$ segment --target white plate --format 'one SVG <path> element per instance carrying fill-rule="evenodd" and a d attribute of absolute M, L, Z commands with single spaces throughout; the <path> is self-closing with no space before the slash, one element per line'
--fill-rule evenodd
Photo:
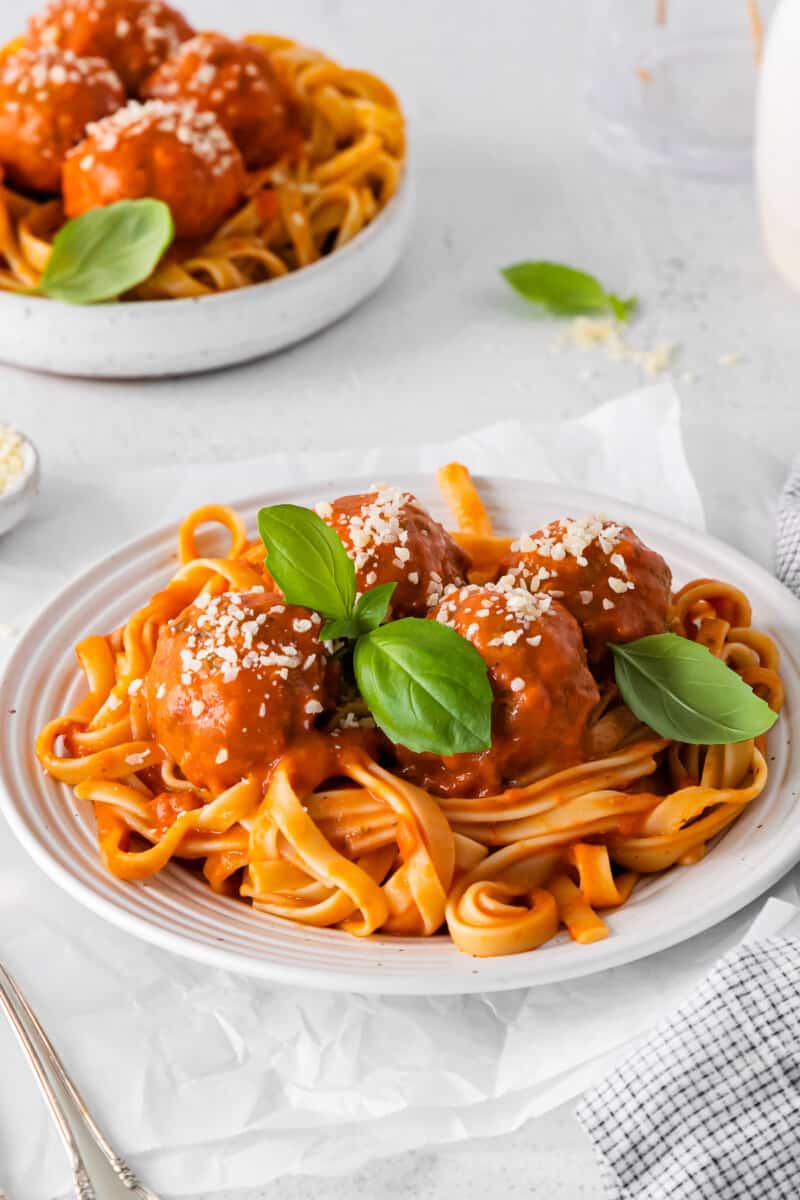
<path fill-rule="evenodd" d="M 41 298 L 0 292 L 0 362 L 58 374 L 104 378 L 134 378 L 190 374 L 244 362 L 285 348 L 325 328 L 359 305 L 383 283 L 401 256 L 412 215 L 412 187 L 406 175 L 397 192 L 377 218 L 343 248 L 305 268 L 279 278 L 239 290 L 193 299 L 76 306 Z"/>
<path fill-rule="evenodd" d="M 781 646 L 788 705 L 771 736 L 769 786 L 700 863 L 642 881 L 625 907 L 609 917 L 610 938 L 586 947 L 574 943 L 564 933 L 530 954 L 481 960 L 462 955 L 446 939 L 356 938 L 339 931 L 307 928 L 256 912 L 241 901 L 219 897 L 178 864 L 143 884 L 125 884 L 106 873 L 98 856 L 91 805 L 75 801 L 69 788 L 44 775 L 32 754 L 35 735 L 47 720 L 71 706 L 83 688 L 72 648 L 83 635 L 115 628 L 167 580 L 175 567 L 174 528 L 159 530 L 133 542 L 80 577 L 45 608 L 21 640 L 0 687 L 0 710 L 4 715 L 0 747 L 0 806 L 22 844 L 52 879 L 95 912 L 133 934 L 207 964 L 271 980 L 333 989 L 386 993 L 426 994 L 500 990 L 568 979 L 632 961 L 699 933 L 757 897 L 800 858 L 800 751 L 789 735 L 794 714 L 800 710 L 800 665 L 798 661 L 799 603 L 765 571 L 715 539 L 630 506 L 561 487 L 497 479 L 478 481 L 499 530 L 514 533 L 558 516 L 601 510 L 628 522 L 671 563 L 678 584 L 696 576 L 717 576 L 744 587 L 752 601 L 756 623 L 774 635 Z M 252 529 L 257 508 L 267 502 L 309 502 L 365 489 L 366 479 L 326 481 L 317 489 L 299 488 L 246 501 L 240 506 Z M 426 476 L 398 479 L 443 516 L 434 482 Z"/>

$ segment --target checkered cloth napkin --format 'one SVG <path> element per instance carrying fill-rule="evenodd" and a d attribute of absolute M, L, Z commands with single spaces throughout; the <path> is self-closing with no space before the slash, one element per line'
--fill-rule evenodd
<path fill-rule="evenodd" d="M 739 946 L 721 961 L 678 1011 L 629 1052 L 609 1078 L 587 1093 L 578 1107 L 577 1116 L 594 1144 L 601 1166 L 607 1200 L 798 1200 L 800 1196 L 800 936 L 773 936 Z M 780 499 L 776 538 L 776 575 L 800 597 L 800 458 L 795 463 Z"/>
<path fill-rule="evenodd" d="M 795 1200 L 800 1194 L 800 938 L 773 937 L 757 945 L 743 945 L 724 958 L 677 1012 L 622 1061 L 611 1077 L 585 1095 L 576 1112 L 600 1158 L 608 1200 Z"/>
<path fill-rule="evenodd" d="M 796 595 L 800 596 L 800 457 L 793 465 L 780 498 L 777 521 L 775 557 L 777 577 Z"/>

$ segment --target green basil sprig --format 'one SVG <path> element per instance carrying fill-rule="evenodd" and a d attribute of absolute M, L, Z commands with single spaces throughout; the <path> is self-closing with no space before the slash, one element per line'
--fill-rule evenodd
<path fill-rule="evenodd" d="M 451 628 L 432 620 L 405 618 L 387 624 L 358 639 L 355 646 L 354 667 L 360 691 L 378 725 L 391 740 L 415 751 L 431 751 L 446 755 L 489 748 L 491 744 L 491 714 L 492 694 L 484 662 L 472 645 Z"/>
<path fill-rule="evenodd" d="M 637 717 L 662 737 L 693 744 L 727 744 L 746 740 L 767 732 L 778 716 L 736 673 L 701 644 L 671 633 L 664 633 L 645 637 L 625 644 L 611 644 L 617 685 L 626 704 Z"/>
<path fill-rule="evenodd" d="M 91 210 L 67 222 L 55 236 L 51 253 L 36 291 L 53 299 L 77 305 L 88 305 L 116 298 L 150 276 L 174 237 L 174 224 L 170 209 L 163 201 L 145 198 L 136 200 L 123 200 L 108 206 Z"/>
<path fill-rule="evenodd" d="M 343 621 L 352 617 L 356 591 L 356 580 L 354 566 L 335 531 L 312 510 L 291 504 L 283 504 L 261 509 L 258 515 L 259 531 L 268 553 L 268 568 L 288 603 L 310 608 L 327 618 Z"/>
<path fill-rule="evenodd" d="M 624 299 L 606 290 L 598 280 L 589 274 L 564 265 L 545 261 L 523 261 L 501 270 L 501 274 L 513 288 L 527 300 L 540 306 L 553 315 L 565 316 L 611 312 L 619 321 L 626 322 L 638 304 L 635 297 Z"/>
<path fill-rule="evenodd" d="M 259 530 L 267 551 L 267 567 L 289 603 L 309 608 L 328 618 L 320 633 L 322 640 L 347 640 L 354 643 L 353 668 L 358 688 L 377 725 L 395 742 L 414 750 L 446 755 L 484 750 L 491 747 L 492 693 L 485 662 L 474 647 L 452 629 L 430 619 L 406 618 L 384 624 L 396 584 L 386 583 L 365 592 L 356 602 L 356 570 L 338 535 L 314 511 L 292 505 L 279 505 L 261 509 L 258 516 Z"/>
<path fill-rule="evenodd" d="M 327 622 L 323 627 L 320 634 L 321 640 L 355 639 L 379 627 L 386 618 L 393 594 L 397 585 L 393 581 L 375 587 L 362 594 L 356 604 L 351 617 Z"/>

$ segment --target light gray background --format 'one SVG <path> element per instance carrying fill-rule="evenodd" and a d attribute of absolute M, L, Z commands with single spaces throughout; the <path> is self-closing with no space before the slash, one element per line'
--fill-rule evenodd
<path fill-rule="evenodd" d="M 498 280 L 497 267 L 524 257 L 549 257 L 594 270 L 617 291 L 641 296 L 644 312 L 631 338 L 645 346 L 664 339 L 681 343 L 674 372 L 684 402 L 686 446 L 705 501 L 710 529 L 766 562 L 773 500 L 797 443 L 798 301 L 772 273 L 760 250 L 752 185 L 690 180 L 653 171 L 625 172 L 604 162 L 588 148 L 585 114 L 581 105 L 581 46 L 591 0 L 434 3 L 429 0 L 306 0 L 300 5 L 282 0 L 185 0 L 184 9 L 199 27 L 265 28 L 297 37 L 386 77 L 399 91 L 410 119 L 419 211 L 408 254 L 379 296 L 330 331 L 286 353 L 240 369 L 181 381 L 104 384 L 31 375 L 0 367 L 0 418 L 28 431 L 42 451 L 46 479 L 103 465 L 237 459 L 264 452 L 442 438 L 501 417 L 575 416 L 641 382 L 637 368 L 609 362 L 601 353 L 553 355 L 553 324 L 535 320 Z M 490 1194 L 576 1200 L 602 1195 L 589 1147 L 568 1112 L 559 1110 L 508 1137 L 448 1150 L 410 1154 L 340 1180 L 282 1182 L 237 1200 L 341 1200 L 352 1197 L 478 1198 Z M 0 11 L 0 36 L 15 33 L 35 4 L 6 0 Z M 743 362 L 724 368 L 718 359 L 735 352 Z"/>

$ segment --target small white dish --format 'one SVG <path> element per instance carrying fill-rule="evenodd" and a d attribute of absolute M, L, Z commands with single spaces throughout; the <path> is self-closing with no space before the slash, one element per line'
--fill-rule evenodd
<path fill-rule="evenodd" d="M 32 748 L 37 733 L 52 717 L 69 709 L 86 690 L 74 653 L 74 644 L 86 635 L 116 628 L 166 582 L 177 565 L 174 526 L 144 535 L 95 565 L 51 600 L 19 641 L 0 684 L 0 750 L 0 809 L 24 848 L 52 880 L 95 913 L 130 933 L 203 964 L 279 983 L 336 990 L 390 994 L 451 994 L 495 991 L 563 981 L 618 966 L 682 942 L 726 918 L 765 891 L 800 858 L 800 739 L 792 736 L 800 701 L 800 603 L 774 577 L 733 549 L 706 534 L 627 504 L 558 485 L 497 478 L 478 481 L 498 532 L 515 533 L 568 513 L 604 511 L 629 524 L 671 564 L 677 586 L 701 575 L 726 579 L 748 591 L 757 625 L 770 633 L 780 645 L 787 705 L 769 740 L 770 776 L 767 786 L 700 862 L 643 879 L 626 905 L 605 915 L 612 936 L 588 946 L 578 945 L 563 931 L 536 951 L 507 957 L 478 959 L 460 953 L 446 937 L 416 938 L 377 936 L 362 940 L 339 930 L 303 926 L 258 912 L 240 900 L 219 895 L 177 862 L 144 883 L 126 883 L 106 872 L 98 851 L 93 808 L 36 766 Z M 368 479 L 327 480 L 319 489 L 306 484 L 244 501 L 237 506 L 252 530 L 260 506 L 273 501 L 309 504 L 331 496 L 364 491 Z M 436 483 L 430 476 L 409 476 L 395 481 L 413 490 L 425 506 L 444 518 Z"/>
<path fill-rule="evenodd" d="M 29 511 L 39 490 L 40 472 L 40 462 L 38 453 L 34 445 L 25 435 L 20 433 L 24 466 L 23 472 L 16 477 L 8 489 L 0 494 L 0 536 L 8 532 L 22 521 Z"/>
<path fill-rule="evenodd" d="M 411 184 L 407 175 L 381 214 L 346 246 L 309 266 L 275 280 L 216 295 L 191 299 L 75 306 L 39 297 L 0 292 L 0 361 L 38 371 L 95 378 L 138 378 L 185 375 L 233 365 L 281 350 L 327 327 L 359 305 L 383 283 L 401 256 L 410 224 L 413 205 Z"/>

